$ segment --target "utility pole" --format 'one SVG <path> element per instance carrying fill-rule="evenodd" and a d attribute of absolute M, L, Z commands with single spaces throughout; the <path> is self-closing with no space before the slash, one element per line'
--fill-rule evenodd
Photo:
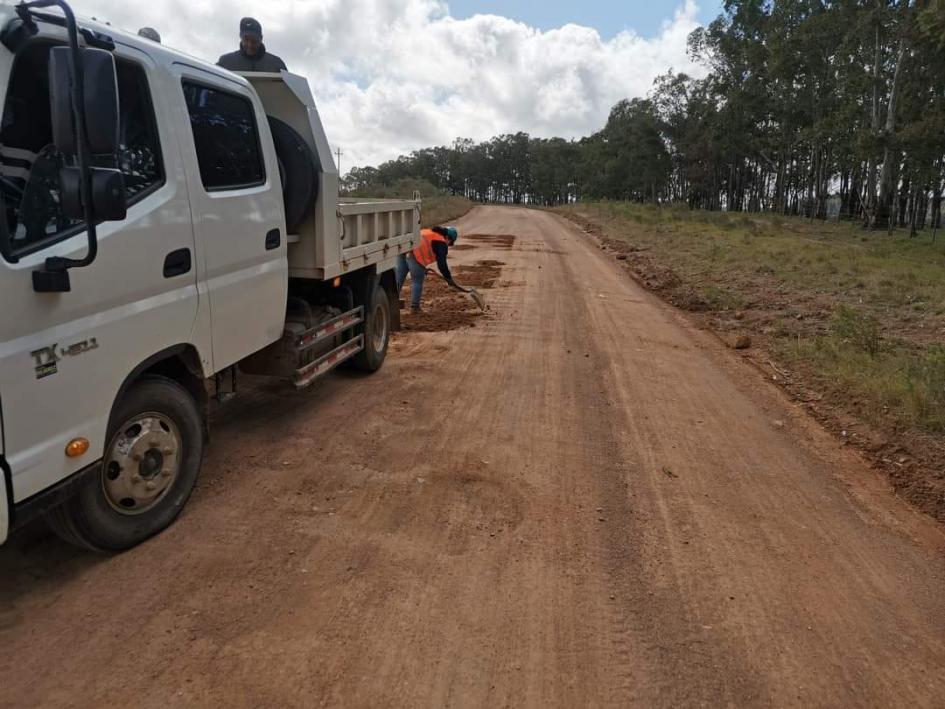
<path fill-rule="evenodd" d="M 336 152 L 337 156 L 337 166 L 339 178 L 342 176 L 341 163 L 341 158 L 343 153 L 339 146 Z"/>

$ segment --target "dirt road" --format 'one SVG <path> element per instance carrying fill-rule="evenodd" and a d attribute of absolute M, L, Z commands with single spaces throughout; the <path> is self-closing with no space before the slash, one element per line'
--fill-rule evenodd
<path fill-rule="evenodd" d="M 587 236 L 550 214 L 483 207 L 460 222 L 461 232 L 516 237 L 469 239 L 459 262 L 501 261 L 501 276 L 486 294 L 494 310 L 468 328 L 437 332 L 408 331 L 399 336 L 384 371 L 369 379 L 337 374 L 303 394 L 261 385 L 215 412 L 212 447 L 198 492 L 177 526 L 127 555 L 104 559 L 76 552 L 34 529 L 0 550 L 0 704 L 7 706 L 693 706 L 942 706 L 945 702 L 945 540 L 941 528 L 888 493 L 885 482 L 720 344 L 638 287 Z"/>

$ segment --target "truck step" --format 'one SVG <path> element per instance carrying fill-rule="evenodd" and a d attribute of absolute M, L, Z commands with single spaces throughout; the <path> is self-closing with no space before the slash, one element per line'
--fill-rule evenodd
<path fill-rule="evenodd" d="M 360 306 L 319 324 L 315 327 L 300 334 L 296 342 L 296 349 L 302 352 L 323 342 L 333 337 L 340 332 L 355 327 L 363 322 L 363 307 Z"/>
<path fill-rule="evenodd" d="M 299 389 L 307 387 L 320 376 L 330 371 L 345 361 L 358 354 L 364 347 L 364 334 L 359 335 L 315 360 L 304 367 L 297 370 L 294 380 L 295 387 Z"/>

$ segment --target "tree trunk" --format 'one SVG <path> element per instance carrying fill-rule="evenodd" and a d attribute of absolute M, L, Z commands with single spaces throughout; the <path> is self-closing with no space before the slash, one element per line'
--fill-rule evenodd
<path fill-rule="evenodd" d="M 934 230 L 940 228 L 941 224 L 941 209 L 943 197 L 943 190 L 940 182 L 934 189 L 933 193 L 931 209 L 931 226 Z"/>
<path fill-rule="evenodd" d="M 897 101 L 901 83 L 902 69 L 907 48 L 906 36 L 903 36 L 900 41 L 887 110 L 885 127 L 883 135 L 885 143 L 883 166 L 880 182 L 880 192 L 876 217 L 875 226 L 879 227 L 886 226 L 890 217 L 889 210 L 894 188 L 893 180 L 894 168 L 893 164 L 894 154 L 898 156 L 898 151 L 894 151 L 890 143 L 895 132 L 896 111 Z"/>
<path fill-rule="evenodd" d="M 858 216 L 861 212 L 862 180 L 862 172 L 863 166 L 861 164 L 854 167 L 851 172 L 851 182 L 848 194 L 848 201 L 846 211 L 848 218 L 852 220 Z"/>
<path fill-rule="evenodd" d="M 911 197 L 910 222 L 910 237 L 915 237 L 917 234 L 917 220 L 919 209 L 919 194 L 913 189 Z"/>
<path fill-rule="evenodd" d="M 898 216 L 898 226 L 902 227 L 906 226 L 906 222 L 909 211 L 910 199 L 915 196 L 911 189 L 911 182 L 907 179 L 902 180 L 899 193 Z"/>
<path fill-rule="evenodd" d="M 880 79 L 882 56 L 881 18 L 879 14 L 882 10 L 883 4 L 882 0 L 877 0 L 877 16 L 875 30 L 873 74 L 872 81 L 873 86 L 871 118 L 871 130 L 874 138 L 878 137 L 880 129 L 879 106 Z M 864 204 L 864 226 L 868 226 L 872 223 L 876 205 L 876 183 L 877 173 L 875 155 L 871 152 L 868 161 L 867 174 L 866 197 Z"/>
<path fill-rule="evenodd" d="M 822 145 L 817 148 L 817 169 L 815 173 L 815 197 L 813 207 L 813 218 L 821 219 L 822 210 L 825 212 L 826 205 L 822 187 L 823 183 L 823 175 L 826 170 L 825 165 L 825 151 Z"/>

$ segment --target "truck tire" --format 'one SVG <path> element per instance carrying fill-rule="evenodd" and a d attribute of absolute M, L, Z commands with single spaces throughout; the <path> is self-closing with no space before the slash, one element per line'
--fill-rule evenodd
<path fill-rule="evenodd" d="M 364 349 L 351 360 L 354 368 L 367 372 L 374 372 L 380 369 L 385 359 L 388 348 L 391 329 L 390 304 L 388 296 L 384 289 L 379 284 L 374 287 L 369 303 L 365 305 L 365 321 L 363 329 L 364 339 Z"/>
<path fill-rule="evenodd" d="M 288 233 L 295 233 L 301 224 L 314 207 L 318 189 L 318 171 L 315 156 L 300 134 L 287 124 L 279 119 L 267 116 L 280 169 L 286 219 L 286 226 Z"/>
<path fill-rule="evenodd" d="M 46 514 L 46 518 L 53 530 L 67 542 L 96 551 L 121 551 L 135 546 L 166 528 L 176 519 L 192 493 L 202 461 L 204 446 L 203 424 L 197 404 L 189 392 L 177 382 L 163 377 L 149 376 L 133 386 L 117 406 L 100 470 L 89 477 L 73 497 Z"/>

